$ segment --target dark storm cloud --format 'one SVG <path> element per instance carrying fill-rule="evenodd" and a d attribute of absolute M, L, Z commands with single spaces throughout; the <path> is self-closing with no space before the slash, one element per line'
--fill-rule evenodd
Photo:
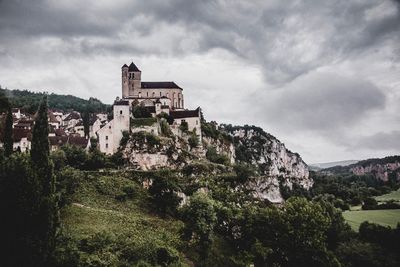
<path fill-rule="evenodd" d="M 380 15 L 383 11 L 379 10 L 385 1 L 365 1 L 357 2 L 344 0 L 336 1 L 314 1 L 306 0 L 283 4 L 279 1 L 219 1 L 215 0 L 197 1 L 178 0 L 160 1 L 117 1 L 112 5 L 102 1 L 25 1 L 3 0 L 0 5 L 0 40 L 11 35 L 25 40 L 29 37 L 50 36 L 64 38 L 65 42 L 74 42 L 83 53 L 125 53 L 158 54 L 167 53 L 184 54 L 208 51 L 215 48 L 225 49 L 246 61 L 260 65 L 268 81 L 280 85 L 325 64 L 349 57 L 355 53 L 365 53 L 367 48 L 374 47 L 389 39 L 395 44 L 400 41 L 400 19 L 399 6 L 391 2 L 392 13 Z M 160 26 L 165 24 L 169 27 L 180 27 L 189 35 L 196 35 L 195 45 L 181 48 L 180 43 L 186 34 L 179 35 L 169 43 L 169 49 L 164 49 L 165 41 L 173 37 L 159 35 L 159 48 L 145 48 L 137 44 L 136 40 L 152 35 L 157 35 Z M 95 42 L 76 40 L 76 38 L 89 38 L 94 36 L 102 37 Z"/>
<path fill-rule="evenodd" d="M 276 96 L 269 99 L 261 112 L 265 115 L 266 121 L 273 122 L 284 127 L 288 130 L 295 130 L 300 131 L 304 130 L 317 131 L 321 131 L 325 133 L 336 134 L 344 128 L 354 125 L 363 120 L 368 118 L 368 112 L 379 109 L 383 109 L 385 106 L 386 98 L 384 93 L 374 85 L 361 79 L 356 79 L 339 76 L 331 73 L 314 73 L 305 76 L 297 80 L 286 88 L 281 91 L 276 91 Z M 258 106 L 264 106 L 260 102 Z"/>

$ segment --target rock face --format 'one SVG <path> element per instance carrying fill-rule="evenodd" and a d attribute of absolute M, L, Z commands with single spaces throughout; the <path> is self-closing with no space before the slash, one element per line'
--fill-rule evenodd
<path fill-rule="evenodd" d="M 212 149 L 219 155 L 225 157 L 230 164 L 244 163 L 255 167 L 257 176 L 249 181 L 246 187 L 252 191 L 254 196 L 260 199 L 265 199 L 275 203 L 283 202 L 281 191 L 282 186 L 291 189 L 295 186 L 308 190 L 313 185 L 313 181 L 309 177 L 308 167 L 298 154 L 290 151 L 277 139 L 271 135 L 266 133 L 260 128 L 252 126 L 235 127 L 223 125 L 218 129 L 213 125 L 209 124 L 209 132 L 203 132 L 203 143 L 196 148 L 190 148 L 186 139 L 181 136 L 166 138 L 155 136 L 149 133 L 132 133 L 130 139 L 126 144 L 123 150 L 123 155 L 130 163 L 133 168 L 144 170 L 163 168 L 181 168 L 195 160 L 206 162 L 211 159 L 207 157 L 207 151 Z"/>
<path fill-rule="evenodd" d="M 394 177 L 396 180 L 400 180 L 400 161 L 399 161 L 394 162 L 381 164 L 377 163 L 371 163 L 367 165 L 357 165 L 353 167 L 349 168 L 351 172 L 357 175 L 361 175 L 372 174 L 376 178 L 386 182 L 387 181 L 388 181 L 390 176 Z"/>
<path fill-rule="evenodd" d="M 279 190 L 282 185 L 292 189 L 294 185 L 308 190 L 312 187 L 313 183 L 309 176 L 308 166 L 301 158 L 299 154 L 289 151 L 284 144 L 270 134 L 266 133 L 260 128 L 252 126 L 252 127 L 247 126 L 245 127 L 226 127 L 226 130 L 234 136 L 235 152 L 235 157 L 237 162 L 245 162 L 258 167 L 260 175 L 256 180 L 251 182 L 249 185 L 254 191 L 258 198 L 263 199 L 267 199 L 272 202 L 282 202 L 282 197 Z"/>

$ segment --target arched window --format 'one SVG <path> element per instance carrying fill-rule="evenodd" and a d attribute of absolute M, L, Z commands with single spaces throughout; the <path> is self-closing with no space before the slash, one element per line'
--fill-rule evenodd
<path fill-rule="evenodd" d="M 152 96 L 154 99 L 155 95 L 155 92 L 152 92 Z"/>

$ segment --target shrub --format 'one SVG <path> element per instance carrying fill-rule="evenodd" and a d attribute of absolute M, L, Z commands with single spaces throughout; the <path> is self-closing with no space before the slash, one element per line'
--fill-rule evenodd
<path fill-rule="evenodd" d="M 189 138 L 188 137 L 188 142 L 191 148 L 194 148 L 198 146 L 199 144 L 199 140 L 198 136 L 194 133 L 193 132 Z"/>
<path fill-rule="evenodd" d="M 167 137 L 171 136 L 172 134 L 171 130 L 169 126 L 169 125 L 166 120 L 162 119 L 160 122 L 160 127 L 162 135 L 166 136 Z"/>
<path fill-rule="evenodd" d="M 146 107 L 139 105 L 134 105 L 132 109 L 132 113 L 135 118 L 151 118 L 152 116 L 151 114 Z"/>
<path fill-rule="evenodd" d="M 148 118 L 136 118 L 131 120 L 131 125 L 132 127 L 136 127 L 151 126 L 157 122 L 157 119 L 152 117 Z"/>
<path fill-rule="evenodd" d="M 229 160 L 225 155 L 221 155 L 217 153 L 216 149 L 213 147 L 209 147 L 206 153 L 206 158 L 210 161 L 219 164 L 227 165 L 229 164 Z"/>
<path fill-rule="evenodd" d="M 187 132 L 189 128 L 188 127 L 188 123 L 186 121 L 182 121 L 179 127 L 179 129 L 183 132 Z"/>

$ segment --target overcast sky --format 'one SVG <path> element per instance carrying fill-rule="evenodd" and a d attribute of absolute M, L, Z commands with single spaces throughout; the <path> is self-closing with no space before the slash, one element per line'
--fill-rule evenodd
<path fill-rule="evenodd" d="M 161 0 L 155 1 L 107 0 L 25 0 L 0 0 L 0 86 L 75 95 L 84 98 L 95 97 L 109 104 L 121 93 L 120 67 L 125 63 L 135 62 L 142 71 L 142 81 L 174 81 L 184 89 L 185 103 L 188 108 L 202 107 L 207 120 L 236 124 L 254 124 L 262 127 L 286 144 L 289 149 L 299 153 L 307 163 L 366 158 L 400 154 L 400 0 L 302 0 L 292 1 L 270 0 L 249 1 L 237 0 Z"/>

